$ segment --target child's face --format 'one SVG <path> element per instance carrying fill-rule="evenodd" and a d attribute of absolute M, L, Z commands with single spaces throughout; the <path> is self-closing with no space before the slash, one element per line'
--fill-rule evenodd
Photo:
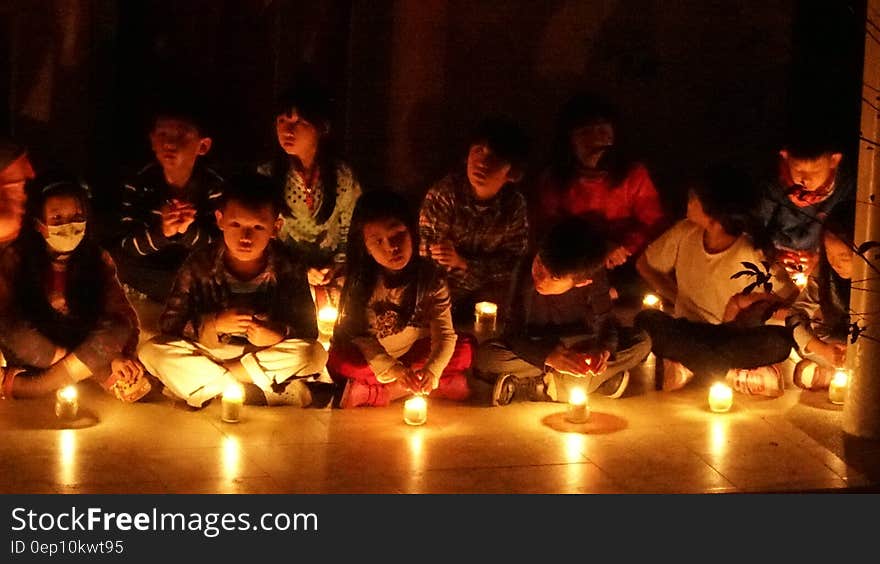
<path fill-rule="evenodd" d="M 606 120 L 602 120 L 582 126 L 572 131 L 570 136 L 571 146 L 575 156 L 581 165 L 588 166 L 599 156 L 611 147 L 614 143 L 614 129 L 612 123 Z"/>
<path fill-rule="evenodd" d="M 511 171 L 511 163 L 500 158 L 494 153 L 487 143 L 481 142 L 471 145 L 467 159 L 467 176 L 477 198 L 481 200 L 488 200 L 496 195 L 508 181 L 514 180 Z"/>
<path fill-rule="evenodd" d="M 853 251 L 849 246 L 832 234 L 829 233 L 824 236 L 824 242 L 826 255 L 831 266 L 838 275 L 845 279 L 851 279 L 852 275 L 853 259 Z"/>
<path fill-rule="evenodd" d="M 703 228 L 707 228 L 711 220 L 711 219 L 705 212 L 700 201 L 695 192 L 691 190 L 688 195 L 687 213 L 686 215 L 687 219 Z"/>
<path fill-rule="evenodd" d="M 243 262 L 258 260 L 262 257 L 270 241 L 277 233 L 281 220 L 273 211 L 272 206 L 267 205 L 254 209 L 244 206 L 234 200 L 229 200 L 221 210 L 216 210 L 215 215 L 218 226 L 223 233 L 226 250 L 234 259 Z"/>
<path fill-rule="evenodd" d="M 392 271 L 399 271 L 406 267 L 411 258 L 413 245 L 411 235 L 406 225 L 397 219 L 389 219 L 365 224 L 363 231 L 364 243 L 369 254 L 380 266 Z"/>
<path fill-rule="evenodd" d="M 151 147 L 158 161 L 164 170 L 192 170 L 198 157 L 207 154 L 211 146 L 211 139 L 207 137 L 201 137 L 198 130 L 191 124 L 181 120 L 169 118 L 158 118 L 150 134 Z"/>
<path fill-rule="evenodd" d="M 780 151 L 794 183 L 802 186 L 809 191 L 814 191 L 826 185 L 830 182 L 842 157 L 840 153 L 831 153 L 825 154 L 816 159 L 797 159 L 790 156 L 787 151 Z"/>
<path fill-rule="evenodd" d="M 276 133 L 279 144 L 288 155 L 300 157 L 307 154 L 314 153 L 317 149 L 320 135 L 315 125 L 305 120 L 293 109 L 290 113 L 278 115 L 276 119 Z"/>
<path fill-rule="evenodd" d="M 85 236 L 85 223 L 86 219 L 82 204 L 78 198 L 67 195 L 49 196 L 44 203 L 42 221 L 36 223 L 37 229 L 46 241 L 50 248 L 59 253 L 69 253 L 76 249 Z"/>
<path fill-rule="evenodd" d="M 538 293 L 542 295 L 558 295 L 563 294 L 575 287 L 581 287 L 592 283 L 592 280 L 577 281 L 573 275 L 556 276 L 547 269 L 541 260 L 540 255 L 536 255 L 533 260 L 531 272 L 535 288 Z"/>
<path fill-rule="evenodd" d="M 44 212 L 43 223 L 47 226 L 57 226 L 69 223 L 80 222 L 86 221 L 85 214 L 79 199 L 75 197 L 63 195 L 65 196 L 51 196 L 47 198 L 44 204 Z"/>

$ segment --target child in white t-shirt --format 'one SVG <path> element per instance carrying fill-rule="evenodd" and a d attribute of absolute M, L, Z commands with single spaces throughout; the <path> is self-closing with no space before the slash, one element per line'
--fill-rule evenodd
<path fill-rule="evenodd" d="M 784 327 L 762 325 L 773 311 L 796 295 L 796 288 L 783 269 L 769 265 L 748 234 L 750 212 L 754 191 L 748 177 L 730 166 L 716 166 L 707 171 L 703 179 L 693 185 L 689 193 L 687 216 L 647 247 L 637 264 L 640 274 L 657 292 L 674 304 L 674 315 L 670 316 L 659 311 L 643 311 L 637 318 L 637 324 L 651 335 L 655 354 L 664 358 L 664 390 L 682 388 L 697 373 L 725 373 L 736 389 L 746 393 L 773 396 L 781 395 L 783 388 L 782 375 L 774 364 L 788 357 L 791 347 L 791 334 Z M 737 273 L 751 269 L 755 274 L 743 275 Z M 759 323 L 747 320 L 757 315 Z"/>

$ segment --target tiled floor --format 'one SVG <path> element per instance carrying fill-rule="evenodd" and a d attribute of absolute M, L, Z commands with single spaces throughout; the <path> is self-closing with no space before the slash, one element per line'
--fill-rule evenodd
<path fill-rule="evenodd" d="M 825 394 L 790 388 L 782 398 L 770 400 L 736 396 L 732 412 L 714 415 L 706 407 L 706 388 L 695 383 L 674 394 L 652 390 L 652 368 L 644 364 L 624 399 L 591 398 L 593 415 L 583 429 L 564 422 L 565 405 L 546 403 L 516 403 L 503 408 L 485 407 L 486 388 L 470 405 L 431 402 L 427 425 L 410 428 L 402 421 L 402 405 L 351 410 L 245 407 L 242 423 L 221 423 L 218 403 L 194 412 L 156 393 L 148 403 L 124 406 L 94 386 L 80 385 L 82 418 L 65 430 L 54 416 L 54 399 L 0 402 L 0 489 L 7 493 L 104 493 L 329 492 L 654 493 L 827 491 L 880 491 L 880 443 L 852 441 L 840 432 L 841 408 L 828 403 Z"/>

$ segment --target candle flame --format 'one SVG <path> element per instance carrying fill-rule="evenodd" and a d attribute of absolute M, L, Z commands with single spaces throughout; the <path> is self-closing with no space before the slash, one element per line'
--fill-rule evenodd
<path fill-rule="evenodd" d="M 647 307 L 652 308 L 657 307 L 660 303 L 660 298 L 653 294 L 646 294 L 643 299 L 643 305 Z"/>
<path fill-rule="evenodd" d="M 230 383 L 225 389 L 223 393 L 223 399 L 230 401 L 243 401 L 244 397 L 244 387 L 237 383 Z"/>
<path fill-rule="evenodd" d="M 425 397 L 420 395 L 418 395 L 411 398 L 405 402 L 405 407 L 409 409 L 421 410 L 426 409 L 427 403 Z"/>
<path fill-rule="evenodd" d="M 71 385 L 63 388 L 58 392 L 58 398 L 59 398 L 69 403 L 77 399 L 77 391 L 76 387 Z"/>
<path fill-rule="evenodd" d="M 318 320 L 322 322 L 331 323 L 335 323 L 338 318 L 338 308 L 328 305 L 321 308 L 318 312 Z"/>
<path fill-rule="evenodd" d="M 582 405 L 586 404 L 587 400 L 587 396 L 583 388 L 579 387 L 576 387 L 571 390 L 570 395 L 569 403 L 573 405 Z"/>
<path fill-rule="evenodd" d="M 475 306 L 477 313 L 484 314 L 497 314 L 497 305 L 491 302 L 478 302 Z"/>
<path fill-rule="evenodd" d="M 841 387 L 845 387 L 848 382 L 848 373 L 844 370 L 839 370 L 834 374 L 832 383 L 836 386 Z"/>
<path fill-rule="evenodd" d="M 732 389 L 727 385 L 721 382 L 716 382 L 711 386 L 710 391 L 710 396 L 717 399 L 726 399 L 732 397 Z"/>
<path fill-rule="evenodd" d="M 795 272 L 792 277 L 792 280 L 797 287 L 802 289 L 806 287 L 808 280 L 807 275 L 803 272 Z"/>

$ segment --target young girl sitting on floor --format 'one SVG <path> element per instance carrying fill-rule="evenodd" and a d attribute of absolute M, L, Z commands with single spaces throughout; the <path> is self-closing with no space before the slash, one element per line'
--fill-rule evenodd
<path fill-rule="evenodd" d="M 137 316 L 129 303 L 117 278 L 113 260 L 89 237 L 88 192 L 76 182 L 51 183 L 29 199 L 30 224 L 12 246 L 6 249 L 0 257 L 0 349 L 7 363 L 2 372 L 2 397 L 33 397 L 51 393 L 60 388 L 91 377 L 122 401 L 136 401 L 150 391 L 150 385 L 139 362 L 133 356 L 139 336 Z"/>
<path fill-rule="evenodd" d="M 464 400 L 470 395 L 465 372 L 471 366 L 475 342 L 472 336 L 456 334 L 452 325 L 450 296 L 446 281 L 430 261 L 422 258 L 413 250 L 418 249 L 416 217 L 403 197 L 391 191 L 374 191 L 361 196 L 353 215 L 346 270 L 347 278 L 343 288 L 340 316 L 329 355 L 328 370 L 337 381 L 346 383 L 339 407 L 384 406 L 393 400 L 409 394 L 427 394 L 453 400 Z"/>
<path fill-rule="evenodd" d="M 823 389 L 829 386 L 835 370 L 845 364 L 848 328 L 850 321 L 848 311 L 852 270 L 853 251 L 852 247 L 854 212 L 854 205 L 851 201 L 836 205 L 824 221 L 818 266 L 809 277 L 807 285 L 800 294 L 787 319 L 787 324 L 793 331 L 793 337 L 800 353 L 804 358 L 796 367 L 793 380 L 797 386 L 807 389 Z"/>

